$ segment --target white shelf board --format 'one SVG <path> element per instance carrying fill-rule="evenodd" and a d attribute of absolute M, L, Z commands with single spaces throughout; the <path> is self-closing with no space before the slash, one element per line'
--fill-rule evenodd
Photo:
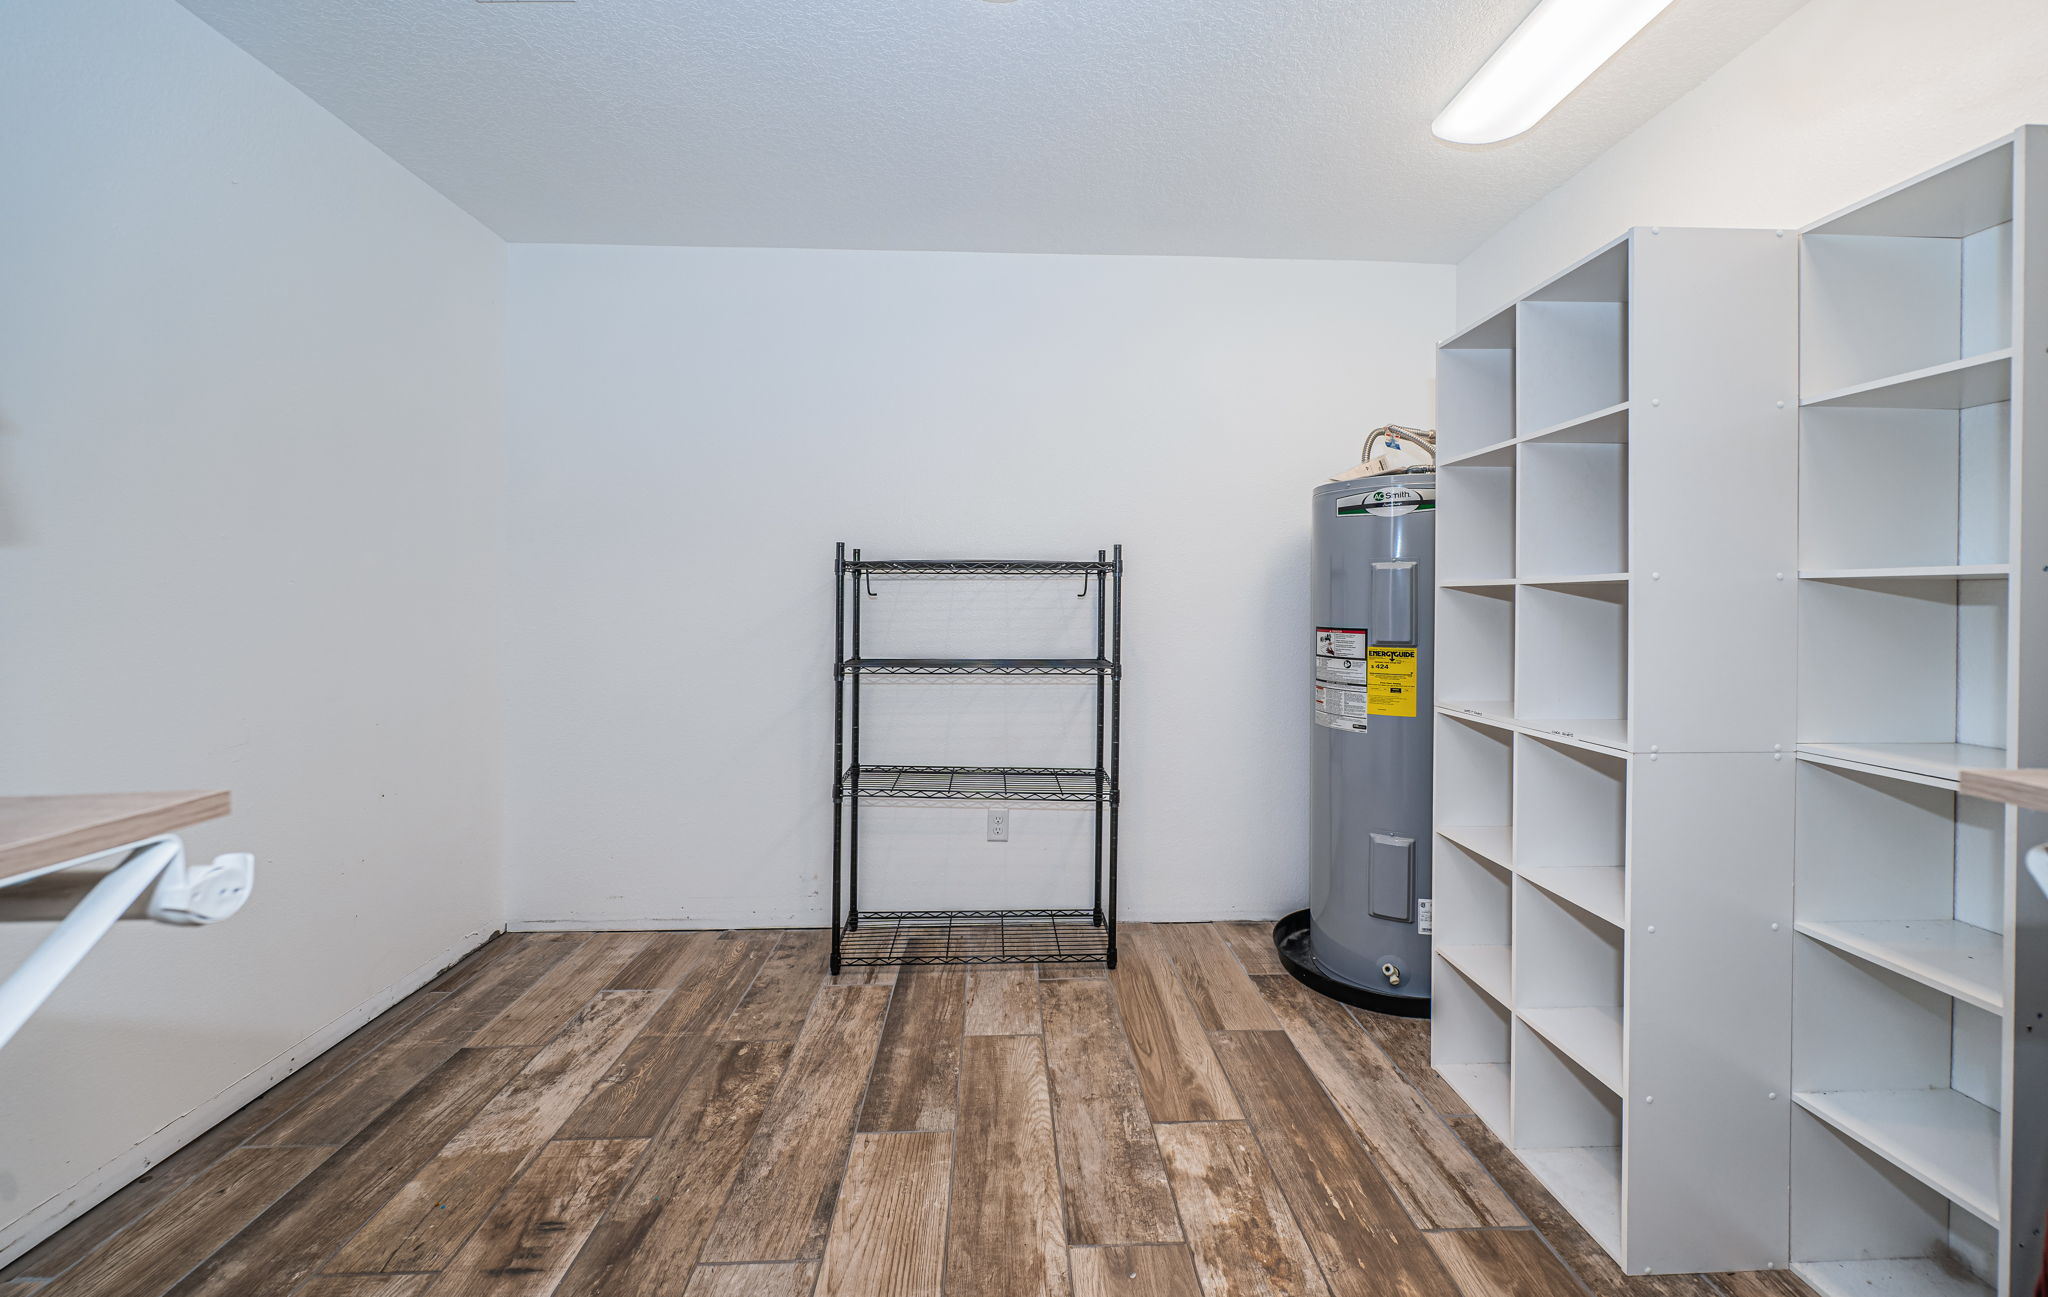
<path fill-rule="evenodd" d="M 1521 1161 L 1604 1249 L 1613 1257 L 1620 1256 L 1620 1149 L 1614 1146 L 1540 1149 L 1514 1149 Z"/>
<path fill-rule="evenodd" d="M 1483 579 L 1465 580 L 1446 579 L 1439 582 L 1442 587 L 1457 590 L 1477 590 L 1511 588 L 1518 584 L 1515 578 L 1481 578 Z"/>
<path fill-rule="evenodd" d="M 1957 1273 L 1955 1266 L 1930 1258 L 1902 1258 L 1894 1259 L 1796 1262 L 1790 1269 L 1822 1297 L 1992 1297 L 1993 1287 L 1966 1275 Z"/>
<path fill-rule="evenodd" d="M 2013 138 L 2009 135 L 1813 222 L 1801 234 L 1858 235 L 1888 237 L 1961 238 L 2013 218 L 2014 163 Z"/>
<path fill-rule="evenodd" d="M 1511 731 L 1514 727 L 1511 704 L 1505 700 L 1485 700 L 1481 701 L 1445 701 L 1438 704 L 1439 713 Z"/>
<path fill-rule="evenodd" d="M 1845 569 L 1816 569 L 1800 570 L 1799 577 L 1803 580 L 1846 582 L 1886 580 L 1973 580 L 2008 579 L 2011 572 L 2010 564 L 1983 564 L 1977 565 L 1889 567 Z"/>
<path fill-rule="evenodd" d="M 1601 573 L 1520 578 L 1519 584 L 1545 587 L 1595 585 L 1626 585 L 1630 579 L 1630 574 L 1626 572 Z"/>
<path fill-rule="evenodd" d="M 1948 918 L 1841 921 L 1799 920 L 1794 928 L 1809 937 L 1994 1014 L 2003 1013 L 2004 942 L 2001 934 Z"/>
<path fill-rule="evenodd" d="M 1630 402 L 1624 401 L 1600 410 L 1526 434 L 1519 439 L 1523 442 L 1545 441 L 1602 444 L 1621 444 L 1627 441 L 1627 414 Z"/>
<path fill-rule="evenodd" d="M 2012 351 L 2008 348 L 1856 385 L 1803 400 L 1802 407 L 1955 410 L 2010 400 Z"/>
<path fill-rule="evenodd" d="M 1463 454 L 1438 461 L 1437 468 L 1492 462 L 1498 465 L 1504 465 L 1512 462 L 1512 453 L 1517 439 L 1511 437 Z"/>
<path fill-rule="evenodd" d="M 1515 304 L 1510 304 L 1443 340 L 1438 346 L 1443 349 L 1503 350 L 1513 348 L 1515 327 Z"/>
<path fill-rule="evenodd" d="M 1625 720 L 1613 718 L 1573 719 L 1539 718 L 1518 719 L 1517 727 L 1528 735 L 1571 745 L 1627 755 L 1627 725 Z"/>
<path fill-rule="evenodd" d="M 1525 294 L 1522 301 L 1628 302 L 1629 276 L 1629 232 L 1614 238 Z"/>
<path fill-rule="evenodd" d="M 1502 1007 L 1511 1007 L 1511 969 L 1510 946 L 1438 946 L 1434 951 Z"/>
<path fill-rule="evenodd" d="M 1512 870 L 1512 832 L 1508 826 L 1467 826 L 1463 827 L 1440 827 L 1436 830 L 1440 836 L 1472 853 L 1505 869 Z"/>
<path fill-rule="evenodd" d="M 1881 774 L 1896 773 L 1925 776 L 1916 782 L 1930 782 L 1953 789 L 1961 769 L 2002 768 L 2008 765 L 2006 749 L 1955 743 L 1872 743 L 1800 743 L 1799 754 L 1827 764 Z"/>
<path fill-rule="evenodd" d="M 1625 927 L 1624 869 L 1617 867 L 1575 866 L 1523 869 L 1519 875 L 1545 892 L 1569 903 L 1616 927 Z"/>
<path fill-rule="evenodd" d="M 1617 1095 L 1622 1094 L 1622 1009 L 1618 1006 L 1599 1007 L 1557 1007 L 1526 1010 L 1518 1014 L 1522 1021 Z"/>
<path fill-rule="evenodd" d="M 1437 1066 L 1435 1070 L 1505 1144 L 1509 1141 L 1508 1121 L 1510 1106 L 1510 1069 L 1508 1063 L 1470 1063 Z"/>
<path fill-rule="evenodd" d="M 1997 1180 L 1999 1113 L 1953 1090 L 1945 1089 L 1797 1092 L 1793 1100 L 1821 1120 L 1995 1227 L 2000 1216 Z"/>

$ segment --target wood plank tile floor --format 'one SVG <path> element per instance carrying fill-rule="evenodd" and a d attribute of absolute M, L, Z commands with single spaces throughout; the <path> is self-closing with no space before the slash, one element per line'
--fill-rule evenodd
<path fill-rule="evenodd" d="M 1261 924 L 1127 925 L 1119 970 L 1042 966 L 825 972 L 825 937 L 818 930 L 503 935 L 0 1272 L 4 1297 L 1037 1297 L 1811 1297 L 1787 1274 L 1627 1278 L 1427 1068 L 1427 1024 L 1352 1012 L 1284 976 Z"/>

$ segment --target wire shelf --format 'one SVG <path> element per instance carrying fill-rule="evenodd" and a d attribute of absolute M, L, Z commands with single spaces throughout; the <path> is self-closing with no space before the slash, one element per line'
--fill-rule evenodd
<path fill-rule="evenodd" d="M 864 799 L 967 799 L 1051 802 L 1093 802 L 1107 797 L 1108 783 L 1105 771 L 1061 768 L 1003 768 L 940 766 L 864 766 L 845 771 L 838 795 L 851 795 L 858 774 L 858 795 Z"/>
<path fill-rule="evenodd" d="M 1105 962 L 1108 949 L 1108 928 L 1097 925 L 1093 910 L 1033 910 L 898 911 L 862 912 L 841 938 L 840 963 L 845 966 Z"/>
<path fill-rule="evenodd" d="M 1121 546 L 1098 550 L 1093 560 L 955 559 L 862 560 L 860 550 L 840 543 L 835 554 L 833 865 L 831 903 L 833 917 L 832 972 L 851 966 L 1096 962 L 1115 968 L 1121 714 L 1123 554 Z M 1081 804 L 1091 811 L 1093 880 L 1088 909 L 862 911 L 861 903 L 862 808 L 869 803 L 906 800 Z M 888 677 L 1032 677 L 1041 682 L 1095 684 L 1092 764 L 1084 768 L 872 765 L 862 760 L 862 693 L 873 680 Z M 862 653 L 862 615 L 877 576 L 930 578 L 1035 577 L 1076 579 L 1076 598 L 1093 598 L 1094 654 L 1084 657 L 879 657 Z"/>
<path fill-rule="evenodd" d="M 844 564 L 845 572 L 881 575 L 947 575 L 962 574 L 985 575 L 1053 576 L 1109 572 L 1114 565 L 1103 561 L 964 559 L 913 559 L 909 560 L 851 560 Z"/>
<path fill-rule="evenodd" d="M 843 665 L 844 671 L 869 675 L 992 675 L 1085 676 L 1114 673 L 1116 664 L 1104 658 L 848 658 Z"/>

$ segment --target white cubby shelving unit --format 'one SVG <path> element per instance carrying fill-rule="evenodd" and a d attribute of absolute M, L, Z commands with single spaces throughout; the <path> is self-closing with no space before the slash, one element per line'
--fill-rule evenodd
<path fill-rule="evenodd" d="M 2044 1158 L 2040 1111 L 2015 1113 L 2013 1097 L 2048 1090 L 2038 1039 L 2044 982 L 2015 939 L 2039 898 L 2018 878 L 2020 853 L 2047 833 L 2036 816 L 1957 793 L 1959 770 L 2048 764 L 2048 661 L 2042 653 L 2048 543 L 2048 405 L 2048 247 L 2048 130 L 2031 126 L 1801 232 L 1801 389 L 1791 1262 L 1824 1297 L 1895 1293 L 1971 1297 L 2027 1291 L 2041 1264 Z"/>
<path fill-rule="evenodd" d="M 1796 618 L 1797 239 L 1781 232 L 1637 228 L 1440 347 L 1434 1066 L 1630 1274 L 1783 1266 L 1788 1254 L 1794 682 L 1783 662 Z"/>

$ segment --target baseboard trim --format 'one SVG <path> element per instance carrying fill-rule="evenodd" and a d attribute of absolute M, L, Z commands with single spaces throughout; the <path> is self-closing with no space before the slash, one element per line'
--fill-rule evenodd
<path fill-rule="evenodd" d="M 426 985 L 498 933 L 494 930 L 472 932 L 392 985 L 332 1021 L 209 1100 L 170 1123 L 0 1229 L 0 1266 L 6 1265 L 59 1230 L 393 1006 Z"/>
<path fill-rule="evenodd" d="M 819 928 L 829 926 L 830 918 L 822 912 L 773 920 L 754 914 L 723 921 L 706 918 L 622 918 L 604 917 L 516 919 L 506 922 L 506 932 L 578 931 L 712 931 L 734 929 L 787 928 Z M 1213 910 L 1154 912 L 1119 915 L 1119 922 L 1138 923 L 1226 922 L 1274 922 L 1275 916 L 1262 910 L 1247 909 L 1218 912 Z"/>

